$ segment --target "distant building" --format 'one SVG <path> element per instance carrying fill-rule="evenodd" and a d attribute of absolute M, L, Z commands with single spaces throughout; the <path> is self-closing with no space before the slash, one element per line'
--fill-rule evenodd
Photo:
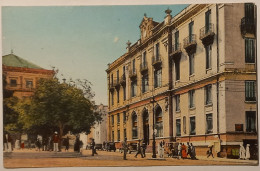
<path fill-rule="evenodd" d="M 13 95 L 19 98 L 22 98 L 32 96 L 33 93 L 37 85 L 37 81 L 41 78 L 50 78 L 53 76 L 54 72 L 53 70 L 48 70 L 40 67 L 24 59 L 13 54 L 9 54 L 2 57 L 2 65 L 3 73 L 5 76 L 7 84 L 5 88 L 8 90 L 12 90 L 14 92 Z"/>
<path fill-rule="evenodd" d="M 209 145 L 214 145 L 214 153 L 222 157 L 238 157 L 239 144 L 250 144 L 252 158 L 257 158 L 258 153 L 257 125 L 256 70 L 256 6 L 251 3 L 233 3 L 231 4 L 196 4 L 190 5 L 173 18 L 169 9 L 165 11 L 166 15 L 163 22 L 155 22 L 145 15 L 139 26 L 140 30 L 140 39 L 131 45 L 128 41 L 127 52 L 107 66 L 107 84 L 109 108 L 108 119 L 108 140 L 119 144 L 126 136 L 129 143 L 134 143 L 142 138 L 148 145 L 147 150 L 151 150 L 154 132 L 157 145 L 162 140 L 169 142 L 178 142 L 185 143 L 190 142 L 197 147 L 197 155 L 205 155 Z"/>

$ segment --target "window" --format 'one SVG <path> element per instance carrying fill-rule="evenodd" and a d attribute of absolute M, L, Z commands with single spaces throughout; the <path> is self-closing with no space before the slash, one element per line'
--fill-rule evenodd
<path fill-rule="evenodd" d="M 132 64 L 133 73 L 137 72 L 135 70 L 135 59 L 133 59 Z"/>
<path fill-rule="evenodd" d="M 114 142 L 114 131 L 112 131 L 112 136 L 111 139 L 112 137 L 111 141 Z"/>
<path fill-rule="evenodd" d="M 17 85 L 17 80 L 15 79 L 11 79 L 10 82 L 10 86 L 12 87 L 16 87 Z"/>
<path fill-rule="evenodd" d="M 120 99 L 119 97 L 120 93 L 119 95 L 119 90 L 117 90 L 117 103 L 119 103 Z"/>
<path fill-rule="evenodd" d="M 124 85 L 123 90 L 123 99 L 126 100 L 126 87 Z"/>
<path fill-rule="evenodd" d="M 111 74 L 111 86 L 115 85 L 113 83 L 113 74 Z"/>
<path fill-rule="evenodd" d="M 117 83 L 119 83 L 119 70 L 117 70 Z"/>
<path fill-rule="evenodd" d="M 144 74 L 142 78 L 142 93 L 143 93 L 147 92 L 149 87 L 148 78 L 148 74 Z"/>
<path fill-rule="evenodd" d="M 163 122 L 162 115 L 162 111 L 160 107 L 157 107 L 155 112 L 156 122 L 155 120 L 156 124 L 155 122 L 155 128 L 157 131 L 156 137 L 163 137 Z"/>
<path fill-rule="evenodd" d="M 212 114 L 207 114 L 206 117 L 206 133 L 208 134 L 213 132 L 213 121 Z"/>
<path fill-rule="evenodd" d="M 256 81 L 245 81 L 245 100 L 248 101 L 256 101 L 256 93 L 255 86 L 256 88 L 255 82 Z"/>
<path fill-rule="evenodd" d="M 178 50 L 179 48 L 179 31 L 175 32 L 174 36 L 175 34 L 175 40 L 174 51 Z"/>
<path fill-rule="evenodd" d="M 211 18 L 211 10 L 210 10 L 206 12 L 205 15 L 205 30 L 206 28 L 205 33 L 209 33 L 208 32 L 210 28 Z"/>
<path fill-rule="evenodd" d="M 248 63 L 255 63 L 255 41 L 254 39 L 246 38 L 245 39 L 245 62 Z"/>
<path fill-rule="evenodd" d="M 212 51 L 212 47 L 213 46 L 209 45 L 205 47 L 206 53 L 206 69 L 210 69 L 211 67 L 211 61 Z"/>
<path fill-rule="evenodd" d="M 155 46 L 155 54 L 156 56 L 155 57 L 157 61 L 159 58 L 159 44 L 158 42 Z"/>
<path fill-rule="evenodd" d="M 159 70 L 155 70 L 154 73 L 154 86 L 155 88 L 160 87 L 161 87 L 162 77 L 162 69 L 157 69 Z"/>
<path fill-rule="evenodd" d="M 126 127 L 124 130 L 124 139 L 127 138 Z"/>
<path fill-rule="evenodd" d="M 124 111 L 123 114 L 123 121 L 125 124 L 126 120 L 126 111 Z"/>
<path fill-rule="evenodd" d="M 195 90 L 190 90 L 189 93 L 189 108 L 194 108 L 195 106 L 194 100 L 194 96 Z"/>
<path fill-rule="evenodd" d="M 254 111 L 246 111 L 246 132 L 256 132 L 256 112 Z"/>
<path fill-rule="evenodd" d="M 137 80 L 133 80 L 131 83 L 131 93 L 132 97 L 136 96 L 137 94 Z"/>
<path fill-rule="evenodd" d="M 114 104 L 114 92 L 111 92 L 111 102 L 113 106 Z"/>
<path fill-rule="evenodd" d="M 196 133 L 196 128 L 195 117 L 190 117 L 190 135 L 195 135 Z"/>
<path fill-rule="evenodd" d="M 212 100 L 211 93 L 212 95 L 211 89 L 212 91 L 212 85 L 207 85 L 205 88 L 205 96 L 206 94 L 205 103 L 207 105 L 212 104 Z"/>
<path fill-rule="evenodd" d="M 146 65 L 146 52 L 147 51 L 143 52 L 142 64 L 144 68 Z"/>
<path fill-rule="evenodd" d="M 180 136 L 181 134 L 181 120 L 180 119 L 176 119 L 176 136 Z"/>
<path fill-rule="evenodd" d="M 246 23 L 251 24 L 249 23 L 254 23 L 254 12 L 255 14 L 254 9 L 254 4 L 252 3 L 245 3 L 245 13 Z"/>
<path fill-rule="evenodd" d="M 180 111 L 180 95 L 176 95 L 175 97 L 176 97 L 175 101 L 176 99 L 176 111 Z"/>
<path fill-rule="evenodd" d="M 175 73 L 176 81 L 179 80 L 180 80 L 180 60 L 176 60 L 175 65 Z"/>
<path fill-rule="evenodd" d="M 120 141 L 120 130 L 117 130 L 117 141 Z"/>
<path fill-rule="evenodd" d="M 137 135 L 137 117 L 136 113 L 133 113 L 132 118 L 132 137 L 133 139 L 137 139 L 138 138 Z"/>
<path fill-rule="evenodd" d="M 26 88 L 33 88 L 33 81 L 31 80 L 26 80 Z"/>
<path fill-rule="evenodd" d="M 183 119 L 183 131 L 185 135 L 186 133 L 186 116 L 184 116 Z"/>
<path fill-rule="evenodd" d="M 193 21 L 189 23 L 189 43 L 193 42 L 192 41 L 193 30 L 194 22 Z"/>
<path fill-rule="evenodd" d="M 189 75 L 195 74 L 194 73 L 194 54 L 191 54 L 189 57 Z"/>
<path fill-rule="evenodd" d="M 117 117 L 117 124 L 120 124 L 120 114 L 118 112 Z"/>
<path fill-rule="evenodd" d="M 114 125 L 114 115 L 111 116 L 112 126 Z"/>

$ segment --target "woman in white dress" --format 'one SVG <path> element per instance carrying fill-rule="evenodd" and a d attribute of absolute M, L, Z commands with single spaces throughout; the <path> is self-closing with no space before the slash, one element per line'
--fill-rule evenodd
<path fill-rule="evenodd" d="M 239 158 L 244 160 L 245 158 L 245 154 L 246 152 L 244 147 L 242 143 L 240 144 L 239 157 Z"/>
<path fill-rule="evenodd" d="M 250 145 L 251 144 L 247 144 L 246 148 L 246 152 L 245 159 L 249 160 L 250 158 L 250 147 L 249 149 Z"/>

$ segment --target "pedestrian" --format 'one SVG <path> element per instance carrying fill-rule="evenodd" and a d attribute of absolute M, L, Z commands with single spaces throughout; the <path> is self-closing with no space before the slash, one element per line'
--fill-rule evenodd
<path fill-rule="evenodd" d="M 158 146 L 158 154 L 160 158 L 164 158 L 164 144 L 163 146 L 164 142 L 162 141 L 161 141 Z"/>
<path fill-rule="evenodd" d="M 212 148 L 213 150 L 213 145 L 211 145 L 210 144 L 209 149 L 207 152 L 207 159 L 210 155 L 211 156 L 214 158 L 213 152 Z"/>
<path fill-rule="evenodd" d="M 5 151 L 8 152 L 12 152 L 12 139 L 10 135 L 8 134 L 10 133 L 6 133 L 4 136 L 4 143 Z"/>
<path fill-rule="evenodd" d="M 46 151 L 47 150 L 47 146 L 48 142 L 47 137 L 44 136 L 42 139 L 42 151 Z"/>
<path fill-rule="evenodd" d="M 59 136 L 57 131 L 55 131 L 53 137 L 53 150 L 54 152 L 58 152 L 59 150 L 58 146 L 59 140 Z"/>
<path fill-rule="evenodd" d="M 36 151 L 40 151 L 41 145 L 40 139 L 38 137 L 35 143 L 36 147 Z"/>
<path fill-rule="evenodd" d="M 64 140 L 65 152 L 67 151 L 68 153 L 69 147 L 69 137 L 67 136 Z"/>
<path fill-rule="evenodd" d="M 190 158 L 192 158 L 191 155 L 191 147 L 188 141 L 187 144 L 187 157 L 189 154 Z"/>
<path fill-rule="evenodd" d="M 133 157 L 137 158 L 137 155 L 140 154 L 143 159 L 144 157 L 142 153 L 140 141 L 142 140 L 139 140 L 137 144 L 137 152 L 135 156 Z"/>
<path fill-rule="evenodd" d="M 92 141 L 90 145 L 90 147 L 92 151 L 92 156 L 94 156 L 94 154 L 97 154 L 95 144 L 95 142 L 93 138 Z"/>
<path fill-rule="evenodd" d="M 126 156 L 128 149 L 127 139 L 125 136 L 125 139 L 122 144 L 123 148 L 123 154 L 124 152 L 123 156 L 123 160 L 127 160 L 126 157 Z"/>
<path fill-rule="evenodd" d="M 21 141 L 21 148 L 23 151 L 25 144 L 24 146 L 24 141 Z"/>
<path fill-rule="evenodd" d="M 76 139 L 74 145 L 74 152 L 80 152 L 80 142 L 79 137 L 77 134 Z"/>
<path fill-rule="evenodd" d="M 186 151 L 187 147 L 183 142 L 181 147 L 182 151 L 182 159 L 186 159 L 187 157 L 187 149 Z"/>
<path fill-rule="evenodd" d="M 182 145 L 183 144 L 179 143 L 177 148 L 178 150 L 178 159 L 182 158 Z"/>
<path fill-rule="evenodd" d="M 241 143 L 240 146 L 239 155 L 239 159 L 245 160 L 246 155 L 246 151 L 243 145 L 243 143 Z"/>
<path fill-rule="evenodd" d="M 250 159 L 250 144 L 247 144 L 246 147 L 245 159 L 248 160 Z"/>
<path fill-rule="evenodd" d="M 195 148 L 191 142 L 190 146 L 191 150 L 191 158 L 192 160 L 196 160 L 196 152 Z"/>
<path fill-rule="evenodd" d="M 144 157 L 146 157 L 146 152 L 145 154 L 146 148 L 146 143 L 144 141 L 143 139 L 141 149 Z"/>

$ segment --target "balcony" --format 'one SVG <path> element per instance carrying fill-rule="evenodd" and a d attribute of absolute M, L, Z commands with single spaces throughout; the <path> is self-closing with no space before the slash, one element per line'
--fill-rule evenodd
<path fill-rule="evenodd" d="M 119 78 L 118 78 L 114 80 L 114 85 L 116 89 L 119 89 L 120 87 L 120 83 Z"/>
<path fill-rule="evenodd" d="M 136 69 L 132 70 L 134 69 L 129 69 L 129 75 L 130 79 L 134 80 L 137 76 Z"/>
<path fill-rule="evenodd" d="M 214 25 L 210 23 L 209 25 L 204 27 L 200 29 L 200 40 L 202 40 L 203 45 L 206 46 L 213 44 L 215 34 L 214 29 Z"/>
<path fill-rule="evenodd" d="M 154 67 L 155 68 L 161 68 L 162 62 L 160 55 L 156 55 L 152 57 L 152 64 Z"/>
<path fill-rule="evenodd" d="M 140 64 L 140 70 L 142 75 L 148 72 L 148 69 L 147 62 L 144 62 Z"/>
<path fill-rule="evenodd" d="M 120 84 L 123 86 L 127 85 L 126 84 L 126 79 L 125 72 L 120 78 Z"/>
<path fill-rule="evenodd" d="M 114 83 L 112 82 L 113 83 L 109 83 L 109 91 L 112 92 L 113 92 L 115 87 L 114 88 Z"/>
<path fill-rule="evenodd" d="M 182 51 L 181 50 L 181 44 L 179 43 L 175 44 L 172 46 L 172 54 L 171 52 L 170 56 L 173 60 L 177 60 L 181 58 Z"/>
<path fill-rule="evenodd" d="M 241 26 L 240 24 L 241 33 L 243 37 L 247 34 L 251 34 L 255 35 L 255 31 L 256 27 L 255 24 L 255 20 L 253 19 L 244 17 L 244 18 L 241 19 Z"/>
<path fill-rule="evenodd" d="M 195 53 L 196 51 L 197 42 L 196 41 L 196 36 L 197 35 L 193 34 L 192 35 L 185 38 L 184 41 L 184 45 L 183 47 L 189 55 Z"/>

